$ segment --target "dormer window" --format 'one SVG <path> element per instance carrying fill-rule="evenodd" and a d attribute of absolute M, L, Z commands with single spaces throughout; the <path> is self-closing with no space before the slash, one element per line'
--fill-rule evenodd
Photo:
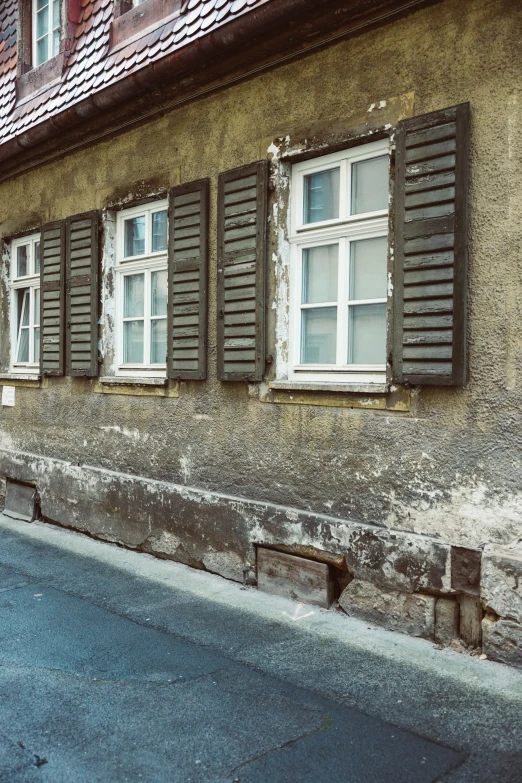
<path fill-rule="evenodd" d="M 59 53 L 60 41 L 60 0 L 32 0 L 33 61 L 34 66 L 37 67 L 51 59 Z"/>

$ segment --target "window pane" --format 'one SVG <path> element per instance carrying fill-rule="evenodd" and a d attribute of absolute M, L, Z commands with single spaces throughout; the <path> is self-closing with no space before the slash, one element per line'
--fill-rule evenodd
<path fill-rule="evenodd" d="M 34 334 L 34 362 L 39 364 L 40 358 L 40 329 L 35 327 Z"/>
<path fill-rule="evenodd" d="M 337 307 L 307 309 L 302 311 L 301 363 L 328 364 L 336 364 Z"/>
<path fill-rule="evenodd" d="M 167 270 L 163 271 L 155 272 L 151 273 L 151 313 L 153 316 L 158 315 L 167 315 Z"/>
<path fill-rule="evenodd" d="M 60 33 L 59 29 L 55 29 L 53 33 L 52 42 L 52 57 L 56 56 L 59 52 L 60 38 Z"/>
<path fill-rule="evenodd" d="M 38 325 L 40 322 L 40 289 L 34 289 L 34 325 Z"/>
<path fill-rule="evenodd" d="M 29 326 L 29 289 L 22 289 L 18 291 L 18 326 Z"/>
<path fill-rule="evenodd" d="M 50 0 L 37 0 L 37 11 L 38 11 L 47 6 L 49 1 Z"/>
<path fill-rule="evenodd" d="M 28 266 L 28 244 L 17 248 L 17 276 L 23 276 L 28 275 L 29 271 Z"/>
<path fill-rule="evenodd" d="M 34 248 L 34 270 L 35 274 L 39 274 L 40 272 L 40 243 L 39 241 L 35 243 Z"/>
<path fill-rule="evenodd" d="M 304 223 L 312 223 L 340 217 L 339 216 L 340 168 L 336 168 L 327 171 L 315 173 L 304 177 Z"/>
<path fill-rule="evenodd" d="M 141 319 L 140 321 L 132 321 L 124 322 L 124 354 L 123 359 L 124 363 L 133 364 L 141 364 L 144 360 L 144 347 L 143 343 L 144 335 L 144 323 Z"/>
<path fill-rule="evenodd" d="M 60 28 L 60 0 L 53 0 L 53 28 Z"/>
<path fill-rule="evenodd" d="M 164 211 L 153 213 L 152 218 L 152 251 L 154 252 L 166 250 L 167 246 L 167 212 L 165 209 Z"/>
<path fill-rule="evenodd" d="M 305 249 L 303 253 L 302 298 L 302 303 L 327 302 L 337 301 L 338 257 L 338 244 Z"/>
<path fill-rule="evenodd" d="M 385 364 L 386 350 L 386 303 L 380 304 L 349 306 L 348 364 Z"/>
<path fill-rule="evenodd" d="M 144 316 L 144 274 L 129 275 L 124 277 L 124 318 L 140 316 Z"/>
<path fill-rule="evenodd" d="M 47 61 L 48 57 L 48 36 L 44 36 L 44 37 L 40 39 L 37 43 L 37 66 Z"/>
<path fill-rule="evenodd" d="M 156 364 L 165 364 L 166 360 L 166 319 L 156 319 L 151 321 L 151 363 Z"/>
<path fill-rule="evenodd" d="M 46 4 L 36 15 L 36 38 L 38 39 L 47 34 L 48 30 L 49 22 L 49 9 Z"/>
<path fill-rule="evenodd" d="M 19 337 L 19 342 L 17 358 L 17 362 L 29 362 L 29 328 L 24 328 L 20 330 Z"/>
<path fill-rule="evenodd" d="M 352 169 L 352 179 L 351 214 L 359 214 L 388 208 L 388 155 L 379 157 L 353 164 Z"/>
<path fill-rule="evenodd" d="M 366 299 L 385 298 L 387 294 L 387 237 L 356 241 L 351 243 L 350 291 L 349 299 Z"/>
<path fill-rule="evenodd" d="M 126 257 L 130 256 L 141 255 L 145 253 L 145 216 L 139 216 L 124 221 L 124 245 L 124 254 Z"/>

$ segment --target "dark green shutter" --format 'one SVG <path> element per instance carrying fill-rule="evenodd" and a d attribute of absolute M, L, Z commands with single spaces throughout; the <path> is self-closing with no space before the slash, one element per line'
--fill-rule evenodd
<path fill-rule="evenodd" d="M 65 222 L 57 221 L 44 226 L 41 232 L 40 255 L 40 278 L 41 282 L 40 313 L 40 357 L 41 375 L 46 376 L 62 376 L 64 372 L 64 293 L 65 271 Z"/>
<path fill-rule="evenodd" d="M 99 256 L 98 213 L 93 211 L 67 218 L 66 224 L 66 374 L 72 376 L 96 377 L 98 373 L 98 270 Z"/>
<path fill-rule="evenodd" d="M 219 176 L 218 216 L 218 378 L 227 381 L 245 380 L 262 381 L 265 363 L 265 288 L 268 161 L 261 161 L 223 173 Z"/>
<path fill-rule="evenodd" d="M 469 121 L 469 103 L 399 122 L 396 139 L 396 181 L 394 302 L 393 379 L 401 383 L 436 385 L 463 385 L 466 381 L 466 318 L 468 199 Z"/>
<path fill-rule="evenodd" d="M 209 180 L 205 179 L 175 187 L 170 192 L 169 207 L 168 296 L 167 374 L 169 378 L 186 380 L 195 379 L 205 379 L 207 374 L 207 316 Z"/>

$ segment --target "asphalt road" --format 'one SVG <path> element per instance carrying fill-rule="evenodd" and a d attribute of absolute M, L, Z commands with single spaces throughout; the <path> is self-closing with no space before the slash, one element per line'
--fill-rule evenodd
<path fill-rule="evenodd" d="M 15 783 L 87 783 L 120 781 L 234 783 L 498 783 L 522 782 L 522 674 L 499 664 L 435 649 L 432 644 L 373 628 L 337 613 L 299 606 L 185 567 L 91 540 L 85 536 L 38 523 L 31 525 L 0 516 L 0 780 Z"/>

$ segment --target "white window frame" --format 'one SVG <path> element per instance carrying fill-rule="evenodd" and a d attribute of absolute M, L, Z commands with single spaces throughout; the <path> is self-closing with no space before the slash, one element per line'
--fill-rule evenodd
<path fill-rule="evenodd" d="M 389 154 L 389 139 L 383 139 L 339 152 L 311 159 L 293 165 L 291 178 L 290 231 L 289 241 L 290 246 L 289 358 L 288 380 L 294 382 L 325 383 L 382 384 L 386 381 L 386 365 L 365 364 L 359 365 L 343 363 L 343 357 L 347 357 L 348 341 L 348 290 L 350 259 L 350 242 L 388 236 L 388 208 L 368 213 L 349 215 L 351 200 L 351 167 L 354 163 Z M 337 307 L 337 344 L 335 365 L 301 364 L 301 326 L 302 254 L 305 249 L 329 244 L 339 244 L 338 275 L 338 301 L 329 304 Z M 339 218 L 304 224 L 304 182 L 307 175 L 324 171 L 330 168 L 340 168 Z M 385 297 L 371 300 L 357 300 L 357 304 L 387 303 Z"/>
<path fill-rule="evenodd" d="M 53 26 L 53 4 L 54 0 L 48 0 L 48 24 L 46 34 L 48 38 L 47 45 L 47 57 L 42 62 L 38 62 L 38 49 L 37 45 L 39 40 L 37 37 L 37 0 L 31 0 L 32 4 L 32 17 L 31 32 L 32 42 L 32 62 L 35 67 L 39 67 L 54 57 L 59 53 L 59 45 L 58 51 L 54 51 L 54 32 L 58 29 L 60 41 L 61 35 L 62 9 L 63 0 L 58 0 L 59 4 L 59 23 L 58 27 Z"/>
<path fill-rule="evenodd" d="M 38 374 L 40 370 L 40 356 L 37 361 L 21 362 L 17 361 L 19 343 L 18 324 L 19 319 L 18 306 L 18 291 L 25 288 L 29 289 L 29 323 L 28 327 L 29 335 L 29 356 L 34 358 L 34 329 L 39 327 L 41 336 L 41 298 L 40 302 L 40 323 L 34 322 L 34 310 L 36 291 L 40 292 L 40 272 L 35 272 L 36 244 L 40 243 L 41 233 L 37 233 L 12 240 L 11 245 L 11 276 L 9 285 L 10 289 L 11 313 L 10 370 L 11 374 Z M 28 246 L 28 268 L 29 274 L 22 276 L 18 276 L 17 261 L 18 247 Z"/>
<path fill-rule="evenodd" d="M 151 276 L 153 272 L 168 270 L 168 249 L 152 252 L 152 213 L 168 210 L 168 200 L 165 199 L 119 211 L 117 215 L 116 236 L 115 295 L 116 351 L 116 376 L 125 377 L 147 377 L 166 378 L 166 362 L 153 364 L 149 361 L 139 364 L 126 364 L 123 360 L 123 343 L 124 303 L 124 277 L 134 274 L 144 273 L 144 359 L 150 359 L 150 345 L 151 323 L 156 317 L 151 315 Z M 145 253 L 138 256 L 124 256 L 124 222 L 129 219 L 145 215 Z M 126 320 L 137 320 L 132 317 Z"/>

